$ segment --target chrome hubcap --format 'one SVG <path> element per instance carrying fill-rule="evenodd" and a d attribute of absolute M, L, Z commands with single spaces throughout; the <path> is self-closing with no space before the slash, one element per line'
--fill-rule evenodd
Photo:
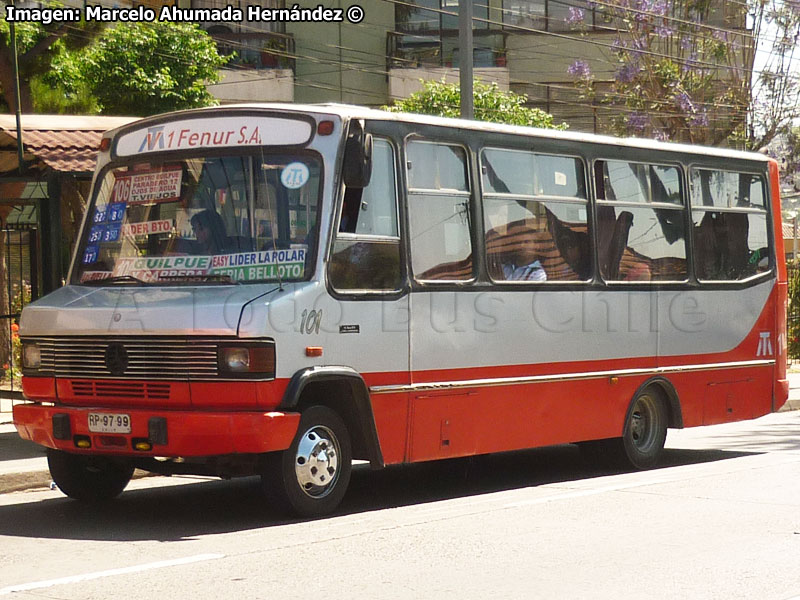
<path fill-rule="evenodd" d="M 332 431 L 326 427 L 317 426 L 306 431 L 299 442 L 295 460 L 295 469 L 297 480 L 302 490 L 310 497 L 319 498 L 326 496 L 333 488 L 339 473 L 338 467 L 340 450 L 338 441 Z"/>

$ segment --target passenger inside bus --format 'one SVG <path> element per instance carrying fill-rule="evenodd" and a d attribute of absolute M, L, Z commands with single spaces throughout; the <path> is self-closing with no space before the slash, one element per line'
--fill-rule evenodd
<path fill-rule="evenodd" d="M 561 221 L 552 211 L 548 210 L 547 215 L 548 229 L 552 234 L 556 248 L 550 269 L 545 269 L 551 273 L 551 279 L 564 280 L 570 280 L 574 279 L 587 280 L 591 273 L 591 266 L 588 234 L 586 230 L 586 226 L 580 223 L 569 225 Z"/>
<path fill-rule="evenodd" d="M 502 264 L 502 271 L 504 279 L 508 281 L 547 281 L 547 276 L 541 262 L 541 258 L 538 253 L 536 241 L 532 236 L 525 236 L 519 238 L 513 253 L 509 253 L 510 260 Z"/>

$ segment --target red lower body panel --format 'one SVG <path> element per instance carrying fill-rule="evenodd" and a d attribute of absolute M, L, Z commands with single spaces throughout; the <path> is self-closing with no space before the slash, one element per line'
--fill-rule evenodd
<path fill-rule="evenodd" d="M 778 410 L 788 401 L 790 387 L 789 386 L 789 379 L 777 379 L 775 387 L 773 412 Z"/>
<path fill-rule="evenodd" d="M 260 453 L 287 449 L 296 433 L 300 417 L 299 413 L 269 412 L 218 412 L 171 410 L 73 407 L 36 404 L 31 403 L 14 406 L 14 422 L 21 437 L 51 448 L 74 452 L 103 453 L 122 455 L 183 457 L 220 455 L 240 453 Z M 97 433 L 89 432 L 88 417 L 89 412 L 123 413 L 131 417 L 131 434 Z M 149 453 L 133 450 L 132 439 L 148 439 L 148 421 L 152 416 L 166 419 L 167 441 L 166 445 L 155 445 Z M 65 414 L 69 417 L 71 437 L 65 440 L 56 439 L 53 434 L 53 416 L 57 414 Z M 89 437 L 92 443 L 91 449 L 81 450 L 75 446 L 75 435 Z"/>

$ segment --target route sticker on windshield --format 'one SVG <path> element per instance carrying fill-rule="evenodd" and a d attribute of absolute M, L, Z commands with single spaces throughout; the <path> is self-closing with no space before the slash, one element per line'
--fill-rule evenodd
<path fill-rule="evenodd" d="M 119 203 L 114 203 L 110 205 L 107 211 L 107 217 L 108 221 L 113 223 L 122 221 L 124 217 L 126 208 L 126 203 L 121 202 Z"/>
<path fill-rule="evenodd" d="M 89 233 L 88 244 L 95 244 L 103 240 L 105 229 L 105 224 L 93 225 Z"/>
<path fill-rule="evenodd" d="M 119 240 L 120 236 L 121 227 L 121 223 L 112 223 L 107 225 L 103 234 L 102 241 L 105 242 L 115 242 Z"/>
<path fill-rule="evenodd" d="M 166 219 L 151 221 L 145 221 L 137 223 L 129 223 L 122 226 L 122 234 L 129 237 L 142 236 L 160 233 L 171 233 L 173 226 L 173 221 Z"/>
<path fill-rule="evenodd" d="M 107 219 L 107 213 L 106 206 L 101 207 L 97 207 L 93 216 L 92 222 L 96 224 L 105 223 Z"/>
<path fill-rule="evenodd" d="M 204 256 L 126 257 L 117 259 L 113 271 L 113 276 L 132 276 L 147 282 L 154 282 L 170 278 L 191 277 L 201 277 L 207 275 L 229 276 L 232 281 L 254 281 L 273 280 L 281 278 L 299 278 L 303 276 L 307 247 L 291 249 Z"/>
<path fill-rule="evenodd" d="M 176 201 L 180 198 L 182 171 L 180 167 L 175 168 L 171 167 L 156 171 L 117 175 L 112 192 L 112 198 L 115 204 L 151 204 Z"/>
<path fill-rule="evenodd" d="M 96 263 L 99 255 L 99 250 L 97 245 L 90 245 L 85 249 L 82 260 L 83 264 L 91 264 Z"/>
<path fill-rule="evenodd" d="M 307 182 L 310 175 L 308 167 L 303 162 L 293 162 L 286 166 L 281 173 L 281 182 L 287 189 L 298 189 L 304 186 Z"/>
<path fill-rule="evenodd" d="M 89 281 L 94 281 L 101 280 L 109 278 L 113 275 L 111 271 L 84 271 L 81 275 L 80 279 L 81 283 Z"/>

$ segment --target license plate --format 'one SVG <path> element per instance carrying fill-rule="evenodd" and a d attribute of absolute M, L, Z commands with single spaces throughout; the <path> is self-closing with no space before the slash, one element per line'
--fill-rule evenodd
<path fill-rule="evenodd" d="M 118 433 L 127 434 L 131 433 L 131 423 L 130 416 L 126 414 L 106 413 L 88 413 L 88 426 L 90 431 L 96 433 Z"/>

